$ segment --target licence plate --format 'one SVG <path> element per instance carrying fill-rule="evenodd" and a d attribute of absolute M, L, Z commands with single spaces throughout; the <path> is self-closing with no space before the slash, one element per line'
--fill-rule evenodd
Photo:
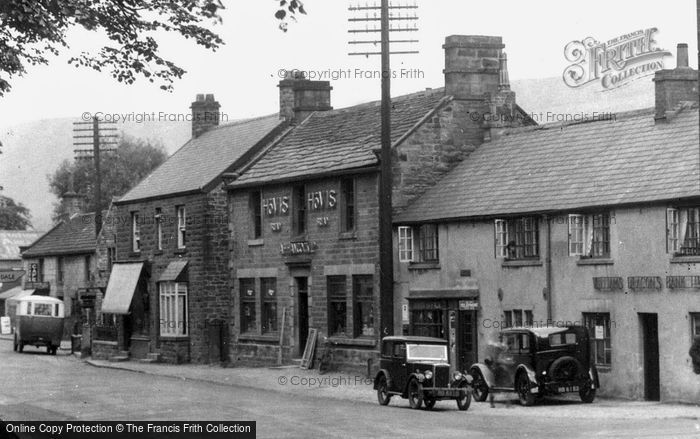
<path fill-rule="evenodd" d="M 561 393 L 571 392 L 575 392 L 579 391 L 579 386 L 570 386 L 566 387 L 559 387 L 558 390 Z"/>

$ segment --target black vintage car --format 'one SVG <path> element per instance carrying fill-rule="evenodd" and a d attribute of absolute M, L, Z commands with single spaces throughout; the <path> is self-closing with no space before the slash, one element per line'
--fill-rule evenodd
<path fill-rule="evenodd" d="M 450 373 L 448 358 L 447 342 L 441 339 L 426 337 L 390 336 L 382 339 L 380 369 L 374 380 L 374 388 L 377 392 L 378 402 L 382 405 L 387 405 L 393 395 L 408 399 L 412 409 L 420 409 L 423 404 L 426 409 L 432 409 L 438 400 L 453 399 L 460 410 L 467 410 L 471 402 L 471 376 L 461 372 Z"/>
<path fill-rule="evenodd" d="M 490 392 L 516 392 L 522 405 L 529 406 L 548 395 L 556 395 L 573 392 L 577 392 L 584 403 L 592 403 L 599 385 L 597 369 L 591 360 L 591 342 L 587 328 L 580 326 L 565 326 L 567 327 L 513 328 L 502 331 L 499 337 L 499 343 L 493 343 L 488 347 L 492 352 L 484 363 L 477 363 L 471 367 L 470 372 L 474 379 L 473 386 L 473 396 L 478 401 L 484 401 Z"/>

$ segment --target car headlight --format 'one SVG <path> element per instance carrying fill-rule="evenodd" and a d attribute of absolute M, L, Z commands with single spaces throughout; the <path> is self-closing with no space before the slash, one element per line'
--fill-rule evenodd
<path fill-rule="evenodd" d="M 425 378 L 429 380 L 433 377 L 433 375 L 432 371 L 428 370 L 427 369 L 424 373 Z"/>
<path fill-rule="evenodd" d="M 461 372 L 457 371 L 456 370 L 453 374 L 453 379 L 454 381 L 461 380 L 463 376 Z"/>

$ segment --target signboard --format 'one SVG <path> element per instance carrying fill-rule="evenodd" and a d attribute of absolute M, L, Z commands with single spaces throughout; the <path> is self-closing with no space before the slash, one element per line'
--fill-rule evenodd
<path fill-rule="evenodd" d="M 408 304 L 403 304 L 402 307 L 402 324 L 408 324 L 409 322 L 409 309 Z"/>
<path fill-rule="evenodd" d="M 15 271 L 14 269 L 9 271 L 0 271 L 0 283 L 6 282 L 9 283 L 15 282 L 24 277 L 25 271 L 21 270 Z"/>
<path fill-rule="evenodd" d="M 602 326 L 595 326 L 595 339 L 598 340 L 602 340 L 605 338 L 604 335 L 604 327 Z"/>
<path fill-rule="evenodd" d="M 632 290 L 661 290 L 663 287 L 663 282 L 661 277 L 653 276 L 634 276 L 632 277 L 628 277 L 627 281 L 628 283 L 628 287 Z"/>
<path fill-rule="evenodd" d="M 622 277 L 593 277 L 593 281 L 594 289 L 601 291 L 622 291 L 624 288 L 624 281 Z"/>
<path fill-rule="evenodd" d="M 280 251 L 281 255 L 286 256 L 302 255 L 309 254 L 313 254 L 318 248 L 317 242 L 310 242 L 304 241 L 302 242 L 294 242 L 286 244 L 280 244 Z"/>
<path fill-rule="evenodd" d="M 459 303 L 459 310 L 477 310 L 479 306 L 479 304 L 477 300 L 460 300 Z"/>
<path fill-rule="evenodd" d="M 30 263 L 29 268 L 29 277 L 28 281 L 31 282 L 38 282 L 38 263 Z"/>
<path fill-rule="evenodd" d="M 666 287 L 669 289 L 700 289 L 700 276 L 666 276 Z"/>
<path fill-rule="evenodd" d="M 6 335 L 11 333 L 11 324 L 10 317 L 0 317 L 0 334 Z"/>
<path fill-rule="evenodd" d="M 316 344 L 317 334 L 317 329 L 313 328 L 309 328 L 308 336 L 306 344 L 303 355 L 301 361 L 300 367 L 303 369 L 309 369 L 313 367 L 313 358 Z"/>

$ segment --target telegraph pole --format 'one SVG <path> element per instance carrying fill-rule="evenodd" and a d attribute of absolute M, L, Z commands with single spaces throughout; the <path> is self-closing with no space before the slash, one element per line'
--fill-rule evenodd
<path fill-rule="evenodd" d="M 394 329 L 393 229 L 392 213 L 391 124 L 391 77 L 390 54 L 414 54 L 419 52 L 410 50 L 391 52 L 389 43 L 414 43 L 418 40 L 390 40 L 391 32 L 417 32 L 415 22 L 418 18 L 415 14 L 416 4 L 408 5 L 390 5 L 389 0 L 381 0 L 381 4 L 349 6 L 351 13 L 360 14 L 364 13 L 364 17 L 356 17 L 348 19 L 352 23 L 365 22 L 365 28 L 356 28 L 348 30 L 352 34 L 380 32 L 380 52 L 352 52 L 348 55 L 381 55 L 381 142 L 380 165 L 379 210 L 380 292 L 380 337 L 393 335 Z M 368 44 L 376 45 L 377 40 L 354 40 L 349 43 L 355 45 Z M 392 21 L 399 22 L 396 28 L 391 27 Z M 392 11 L 396 11 L 397 15 L 392 17 Z M 378 20 L 381 28 L 375 27 Z M 375 15 L 378 9 L 381 16 Z M 401 12 L 407 12 L 406 17 Z"/>
<path fill-rule="evenodd" d="M 101 190 L 100 152 L 110 152 L 116 149 L 112 147 L 117 144 L 117 134 L 102 134 L 101 131 L 113 132 L 118 129 L 113 126 L 115 122 L 102 122 L 95 115 L 91 121 L 79 122 L 74 122 L 74 132 L 75 146 L 87 145 L 91 145 L 93 149 L 78 149 L 74 150 L 75 156 L 75 160 L 84 160 L 94 159 L 95 177 L 94 199 L 95 221 L 95 231 L 97 237 L 102 227 Z M 92 132 L 88 135 L 81 135 L 80 132 Z M 101 126 L 101 124 L 110 124 L 107 127 Z M 91 139 L 91 142 L 84 140 L 79 139 Z M 103 145 L 108 148 L 102 148 Z"/>

